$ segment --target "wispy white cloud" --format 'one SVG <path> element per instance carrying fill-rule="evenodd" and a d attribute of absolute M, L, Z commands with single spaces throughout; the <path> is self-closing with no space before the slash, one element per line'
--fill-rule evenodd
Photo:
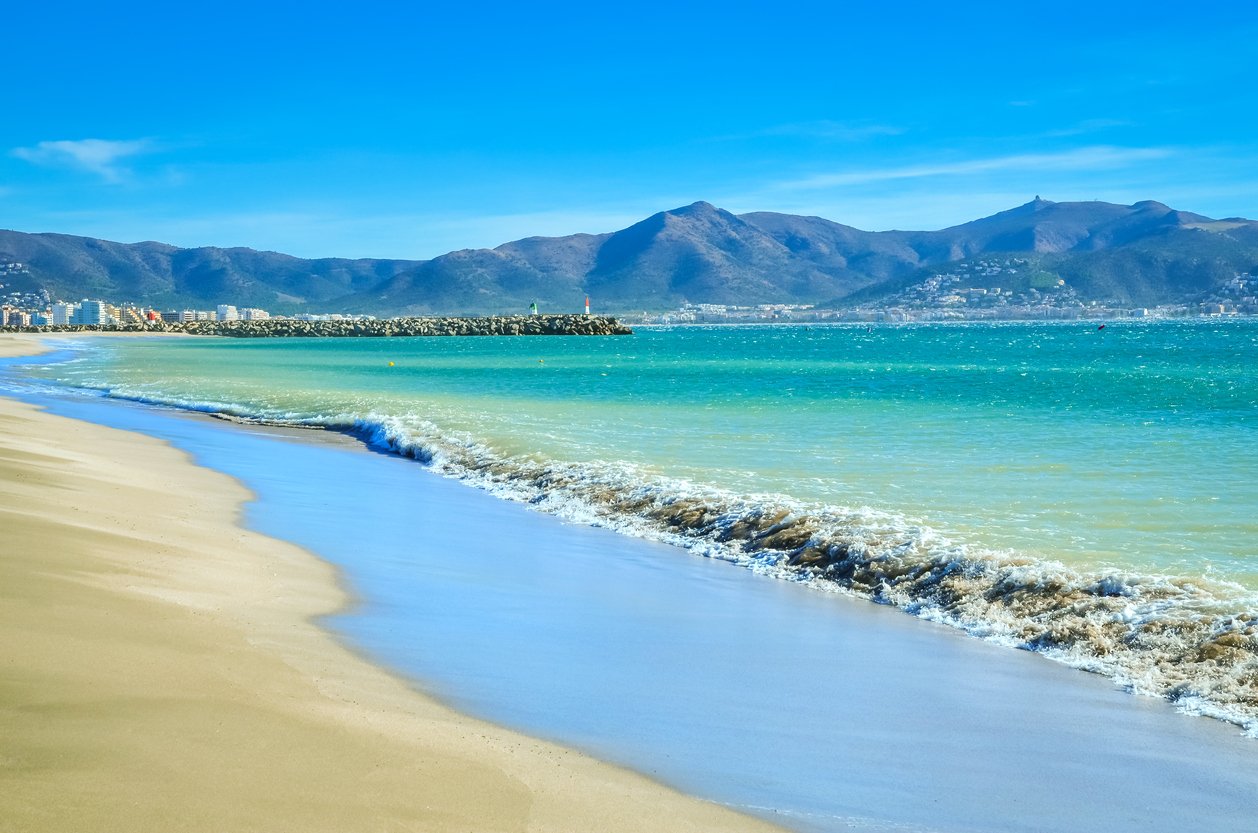
<path fill-rule="evenodd" d="M 124 164 L 126 160 L 141 155 L 154 152 L 157 148 L 150 139 L 124 140 L 83 139 L 73 140 L 43 141 L 32 147 L 21 147 L 10 151 L 13 156 L 36 165 L 81 170 L 97 175 L 107 182 L 115 184 L 125 181 L 130 175 L 130 169 Z"/>
<path fill-rule="evenodd" d="M 1107 146 L 1097 146 L 1056 153 L 1021 154 L 953 162 L 821 174 L 779 183 L 776 187 L 785 190 L 821 189 L 870 184 L 900 180 L 912 180 L 969 175 L 1003 171 L 1055 172 L 1111 169 L 1170 156 L 1173 152 L 1164 148 L 1127 148 Z"/>

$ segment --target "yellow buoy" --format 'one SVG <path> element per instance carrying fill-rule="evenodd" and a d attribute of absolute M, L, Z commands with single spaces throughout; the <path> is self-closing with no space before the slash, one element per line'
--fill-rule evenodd
<path fill-rule="evenodd" d="M 392 367 L 396 365 L 395 364 L 393 361 L 389 361 L 391 362 L 388 362 L 388 366 Z"/>

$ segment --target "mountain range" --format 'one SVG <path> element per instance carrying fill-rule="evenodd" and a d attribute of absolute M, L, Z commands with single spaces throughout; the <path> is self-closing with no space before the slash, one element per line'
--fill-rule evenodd
<path fill-rule="evenodd" d="M 657 214 L 612 233 L 526 238 L 489 249 L 459 250 L 425 261 L 377 259 L 307 259 L 244 248 L 182 248 L 155 242 L 128 244 L 60 234 L 0 231 L 0 264 L 22 262 L 24 270 L 0 276 L 5 292 L 46 290 L 55 299 L 99 298 L 166 308 L 232 303 L 283 312 L 336 311 L 383 315 L 517 312 L 535 301 L 545 310 L 576 311 L 588 294 L 600 311 L 664 310 L 685 302 L 726 304 L 805 303 L 832 306 L 872 302 L 962 262 L 1003 255 L 1027 258 L 1035 270 L 1061 276 L 1082 299 L 1145 306 L 1193 301 L 1240 272 L 1258 273 L 1258 222 L 1239 218 L 1216 220 L 1147 200 L 1130 206 L 1099 202 L 1054 202 L 1037 199 L 995 215 L 938 231 L 864 231 L 822 218 L 763 212 L 735 215 L 703 201 Z"/>

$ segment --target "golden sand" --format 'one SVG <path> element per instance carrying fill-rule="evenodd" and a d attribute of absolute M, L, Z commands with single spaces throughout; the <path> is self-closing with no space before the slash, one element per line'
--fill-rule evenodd
<path fill-rule="evenodd" d="M 0 831 L 664 831 L 749 831 L 775 828 L 591 758 L 454 712 L 344 649 L 310 621 L 346 602 L 333 569 L 297 547 L 244 530 L 236 524 L 248 491 L 227 476 L 193 465 L 183 453 L 149 437 L 49 415 L 29 405 L 0 397 Z M 0 356 L 33 351 L 35 340 L 0 336 Z"/>

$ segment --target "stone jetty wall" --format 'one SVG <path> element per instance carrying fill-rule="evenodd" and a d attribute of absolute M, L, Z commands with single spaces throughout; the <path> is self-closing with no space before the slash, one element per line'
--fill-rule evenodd
<path fill-rule="evenodd" d="M 23 328 L 4 328 L 8 330 L 39 333 L 87 331 L 98 332 L 164 332 L 244 338 L 277 337 L 359 337 L 517 335 L 629 335 L 633 331 L 612 317 L 575 315 L 537 315 L 462 317 L 420 317 L 376 320 L 314 321 L 275 319 L 256 321 L 229 321 L 163 322 L 109 326 L 60 325 Z"/>

